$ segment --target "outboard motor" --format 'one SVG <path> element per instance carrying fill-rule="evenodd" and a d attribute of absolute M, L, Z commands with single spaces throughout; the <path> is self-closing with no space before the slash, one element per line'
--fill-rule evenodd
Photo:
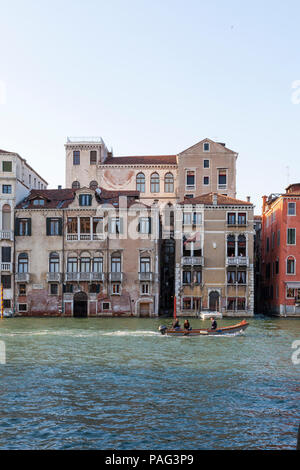
<path fill-rule="evenodd" d="M 163 325 L 161 326 L 159 326 L 159 330 L 163 336 L 164 334 L 165 336 L 167 329 L 167 327 Z"/>

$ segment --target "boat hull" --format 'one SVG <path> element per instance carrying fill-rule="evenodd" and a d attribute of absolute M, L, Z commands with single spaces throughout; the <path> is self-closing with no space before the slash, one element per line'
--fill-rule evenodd
<path fill-rule="evenodd" d="M 189 330 L 168 328 L 164 327 L 160 327 L 159 330 L 163 335 L 174 336 L 206 336 L 229 335 L 233 335 L 245 331 L 249 324 L 245 321 L 243 321 L 238 324 L 229 327 L 217 328 L 216 330 L 206 329 L 193 329 Z"/>

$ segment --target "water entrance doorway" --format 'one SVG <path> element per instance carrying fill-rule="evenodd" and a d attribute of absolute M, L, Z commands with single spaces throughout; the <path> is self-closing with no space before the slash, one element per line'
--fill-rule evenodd
<path fill-rule="evenodd" d="M 88 297 L 86 293 L 84 292 L 79 292 L 74 295 L 73 316 L 76 317 L 87 317 L 88 315 Z"/>

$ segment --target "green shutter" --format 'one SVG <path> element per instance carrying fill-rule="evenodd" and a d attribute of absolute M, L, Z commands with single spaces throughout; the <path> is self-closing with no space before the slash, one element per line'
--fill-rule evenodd
<path fill-rule="evenodd" d="M 51 235 L 51 218 L 46 218 L 46 235 L 49 236 Z"/>
<path fill-rule="evenodd" d="M 59 235 L 62 235 L 62 218 L 59 218 Z"/>
<path fill-rule="evenodd" d="M 123 234 L 124 228 L 123 222 L 123 218 L 121 218 L 123 217 L 119 218 L 120 223 L 119 227 L 120 225 L 120 232 L 118 233 Z"/>
<path fill-rule="evenodd" d="M 153 218 L 149 217 L 149 234 L 153 233 L 152 232 L 152 219 Z"/>
<path fill-rule="evenodd" d="M 31 236 L 32 232 L 32 227 L 31 218 L 29 218 L 28 221 L 28 236 Z"/>
<path fill-rule="evenodd" d="M 18 236 L 19 234 L 20 219 L 18 218 L 16 218 L 15 221 L 15 235 Z"/>

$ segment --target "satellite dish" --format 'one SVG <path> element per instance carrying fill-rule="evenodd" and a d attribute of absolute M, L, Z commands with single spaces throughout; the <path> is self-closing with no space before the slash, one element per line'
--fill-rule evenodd
<path fill-rule="evenodd" d="M 96 191 L 96 193 L 100 198 L 101 192 L 102 194 L 101 188 L 96 188 L 95 193 Z"/>

